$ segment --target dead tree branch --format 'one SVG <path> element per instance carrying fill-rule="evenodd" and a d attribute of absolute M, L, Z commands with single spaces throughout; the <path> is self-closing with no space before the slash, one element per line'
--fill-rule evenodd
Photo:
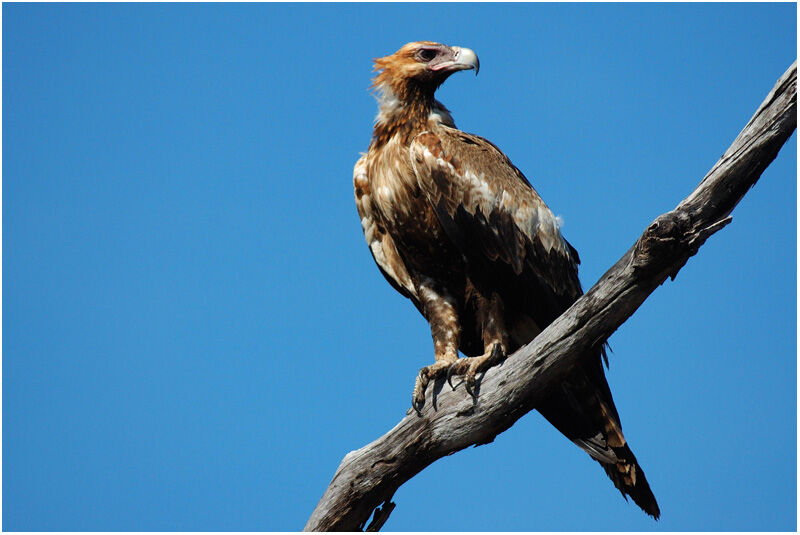
<path fill-rule="evenodd" d="M 370 530 L 381 528 L 394 506 L 390 499 L 401 485 L 436 460 L 472 445 L 487 444 L 536 406 L 539 397 L 546 387 L 564 376 L 580 355 L 605 341 L 667 277 L 673 277 L 708 238 L 731 221 L 729 214 L 777 155 L 780 149 L 796 128 L 797 73 L 796 61 L 780 79 L 728 150 L 707 174 L 696 189 L 673 210 L 657 217 L 636 242 L 601 278 L 588 292 L 530 343 L 509 357 L 503 365 L 490 369 L 481 380 L 477 405 L 463 388 L 443 389 L 441 381 L 429 389 L 421 417 L 412 411 L 385 435 L 364 447 L 346 455 L 304 528 L 308 531 L 361 530 L 378 506 Z"/>

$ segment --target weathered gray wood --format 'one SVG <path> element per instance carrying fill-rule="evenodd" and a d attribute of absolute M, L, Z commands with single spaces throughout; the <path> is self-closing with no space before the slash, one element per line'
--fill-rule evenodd
<path fill-rule="evenodd" d="M 434 461 L 469 446 L 488 443 L 536 406 L 537 400 L 546 387 L 562 377 L 586 349 L 604 342 L 669 275 L 673 277 L 709 236 L 730 222 L 729 214 L 770 163 L 796 127 L 796 101 L 797 75 L 796 61 L 780 79 L 731 146 L 694 191 L 673 210 L 658 217 L 627 252 L 587 293 L 529 344 L 512 355 L 500 366 L 491 369 L 482 377 L 477 405 L 461 386 L 453 392 L 440 381 L 427 391 L 425 405 L 420 416 L 412 411 L 385 435 L 360 449 L 346 455 L 306 525 L 305 531 L 361 530 L 375 509 L 383 503 L 370 528 L 379 530 L 393 508 L 392 496 L 401 485 Z"/>

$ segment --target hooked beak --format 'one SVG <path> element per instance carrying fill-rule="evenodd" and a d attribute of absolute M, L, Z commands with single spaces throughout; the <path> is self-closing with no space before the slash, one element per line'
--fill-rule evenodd
<path fill-rule="evenodd" d="M 448 61 L 443 62 L 431 67 L 431 70 L 438 71 L 446 71 L 453 72 L 463 70 L 474 69 L 477 76 L 480 64 L 477 56 L 473 50 L 456 46 L 450 48 L 453 52 L 453 59 Z"/>

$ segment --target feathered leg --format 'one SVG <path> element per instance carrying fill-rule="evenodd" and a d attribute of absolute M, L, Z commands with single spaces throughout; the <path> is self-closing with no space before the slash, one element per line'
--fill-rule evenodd
<path fill-rule="evenodd" d="M 412 397 L 412 406 L 418 413 L 424 404 L 426 387 L 431 380 L 443 375 L 447 371 L 451 364 L 457 361 L 460 332 L 459 320 L 455 305 L 455 300 L 444 291 L 438 291 L 429 286 L 422 285 L 419 292 L 426 318 L 430 322 L 435 354 L 435 363 L 421 369 L 416 379 Z"/>

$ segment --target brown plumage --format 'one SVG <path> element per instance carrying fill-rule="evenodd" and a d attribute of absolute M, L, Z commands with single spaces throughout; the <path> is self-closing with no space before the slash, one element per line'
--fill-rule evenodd
<path fill-rule="evenodd" d="M 396 290 L 410 299 L 431 325 L 435 363 L 420 370 L 413 393 L 413 405 L 419 412 L 428 382 L 438 376 L 464 375 L 465 387 L 472 393 L 476 375 L 530 341 L 583 294 L 577 274 L 578 253 L 561 235 L 558 221 L 524 176 L 497 147 L 481 137 L 458 131 L 448 110 L 434 98 L 435 91 L 452 72 L 480 67 L 472 50 L 429 42 L 409 43 L 392 55 L 376 59 L 374 85 L 381 102 L 368 152 L 357 161 L 354 171 L 355 200 L 367 243 L 383 275 Z M 564 381 L 554 387 L 536 408 L 558 429 L 601 464 L 617 488 L 655 518 L 661 514 L 643 472 L 627 444 L 602 367 L 603 347 L 587 354 Z M 459 349 L 467 358 L 457 358 Z"/>

